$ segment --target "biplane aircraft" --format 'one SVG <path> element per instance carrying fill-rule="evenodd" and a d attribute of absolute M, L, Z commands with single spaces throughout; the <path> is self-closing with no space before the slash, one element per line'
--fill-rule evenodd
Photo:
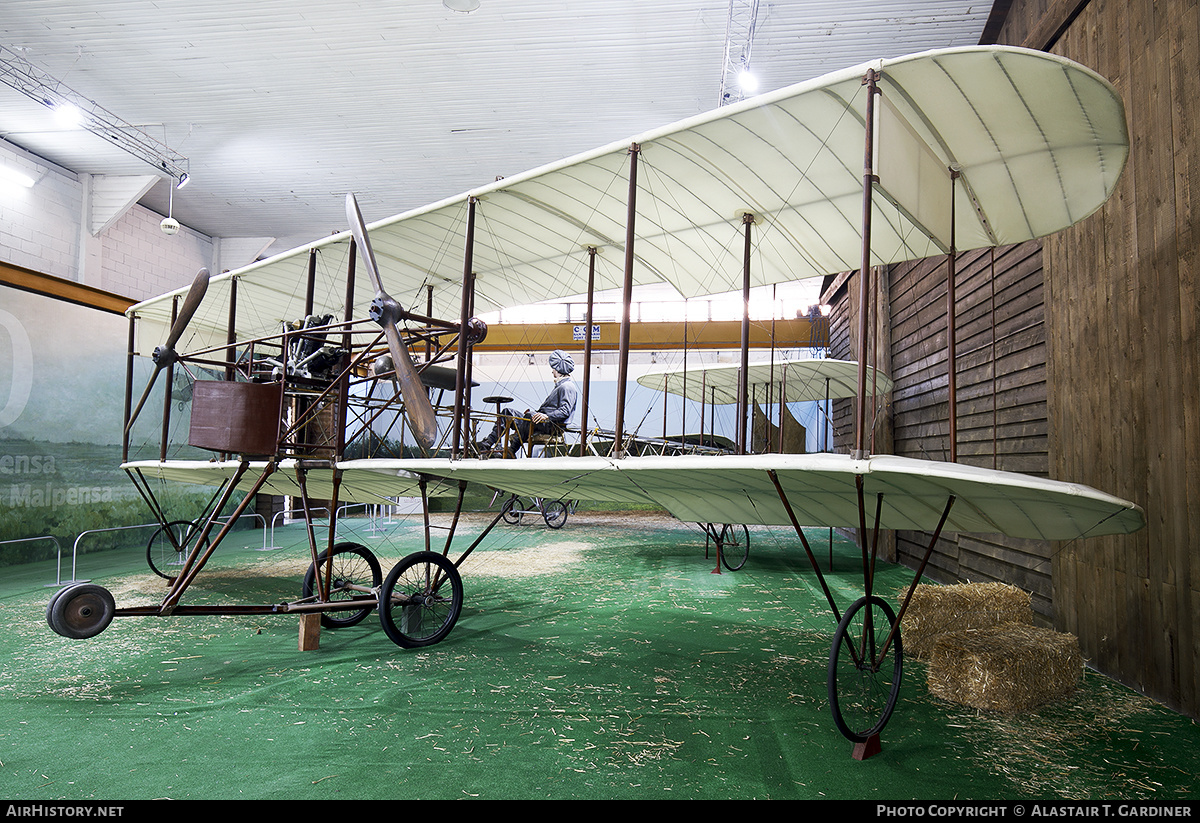
<path fill-rule="evenodd" d="M 903 670 L 899 621 L 909 600 L 896 611 L 872 589 L 873 540 L 879 529 L 920 530 L 934 535 L 913 580 L 914 588 L 942 530 L 1058 540 L 1136 531 L 1145 523 L 1138 505 L 1082 485 L 958 464 L 868 453 L 865 427 L 869 363 L 857 369 L 855 448 L 849 453 L 639 456 L 628 453 L 622 405 L 628 374 L 629 312 L 621 322 L 615 434 L 607 453 L 525 459 L 481 459 L 473 455 L 471 434 L 483 411 L 472 407 L 471 351 L 487 333 L 478 313 L 619 286 L 627 300 L 638 283 L 668 282 L 685 298 L 854 270 L 867 279 L 875 266 L 1042 237 L 1079 222 L 1102 206 L 1119 180 L 1129 148 L 1123 104 L 1111 84 L 1081 65 L 1044 53 L 1002 46 L 934 51 L 860 65 L 692 118 L 369 225 L 352 195 L 347 197 L 348 231 L 216 277 L 202 271 L 189 287 L 131 307 L 129 361 L 155 347 L 152 385 L 162 372 L 217 375 L 195 383 L 190 442 L 212 453 L 210 460 L 167 459 L 165 440 L 158 460 L 127 460 L 122 466 L 165 525 L 172 519 L 155 496 L 152 480 L 216 486 L 215 513 L 238 492 L 294 496 L 308 512 L 312 500 L 376 503 L 409 494 L 425 500 L 426 544 L 384 574 L 375 556 L 358 544 L 319 544 L 310 528 L 311 566 L 294 603 L 225 607 L 189 605 L 183 597 L 231 526 L 212 515 L 180 539 L 181 565 L 160 605 L 120 608 L 105 588 L 84 582 L 58 591 L 46 609 L 52 630 L 71 638 L 95 637 L 115 618 L 241 613 L 318 615 L 325 627 L 351 626 L 377 610 L 386 635 L 402 647 L 436 644 L 451 632 L 463 605 L 460 564 L 488 531 L 451 559 L 452 529 L 444 550 L 430 549 L 427 502 L 432 495 L 456 495 L 455 523 L 469 483 L 535 497 L 656 504 L 684 522 L 704 522 L 720 510 L 730 522 L 792 526 L 826 592 L 836 629 L 829 663 L 829 697 L 836 727 L 857 745 L 877 741 L 895 706 Z M 856 528 L 864 557 L 862 596 L 849 605 L 836 603 L 804 538 L 803 526 Z M 400 455 L 347 458 L 347 445 L 381 410 L 399 408 L 417 446 Z M 453 375 L 452 405 L 434 407 L 427 384 Z M 867 339 L 868 287 L 858 289 L 858 341 Z M 144 410 L 129 377 L 126 433 Z M 385 402 L 361 389 L 369 381 L 392 383 Z M 743 369 L 738 390 L 745 399 L 748 376 Z"/>

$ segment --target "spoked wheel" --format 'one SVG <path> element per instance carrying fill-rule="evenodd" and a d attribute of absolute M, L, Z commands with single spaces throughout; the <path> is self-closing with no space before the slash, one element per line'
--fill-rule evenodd
<path fill-rule="evenodd" d="M 201 524 L 182 520 L 171 522 L 159 527 L 152 535 L 147 546 L 147 560 L 151 569 L 155 574 L 168 580 L 172 580 L 178 577 L 190 550 L 190 546 L 201 531 Z"/>
<path fill-rule="evenodd" d="M 719 547 L 722 564 L 730 571 L 737 571 L 743 567 L 748 558 L 750 544 L 748 528 L 744 525 L 723 524 L 719 530 L 714 526 L 713 531 Z"/>
<path fill-rule="evenodd" d="M 559 529 L 566 523 L 568 512 L 567 506 L 562 500 L 546 503 L 543 509 L 543 515 L 547 526 L 553 529 Z"/>
<path fill-rule="evenodd" d="M 843 616 L 836 631 L 831 649 L 828 673 L 828 694 L 835 725 L 846 738 L 859 744 L 879 734 L 888 721 L 895 707 L 901 683 L 903 658 L 900 632 L 896 632 L 890 647 L 885 650 L 884 644 L 895 623 L 895 616 L 891 607 L 879 597 L 871 596 L 857 600 Z"/>
<path fill-rule="evenodd" d="M 512 496 L 502 505 L 502 517 L 505 522 L 511 525 L 516 525 L 520 523 L 522 515 L 519 498 Z"/>
<path fill-rule="evenodd" d="M 99 634 L 110 624 L 115 614 L 115 602 L 111 593 L 103 587 L 93 584 L 75 584 L 59 591 L 52 598 L 47 608 L 47 621 L 52 630 L 62 636 L 74 639 L 85 639 Z"/>
<path fill-rule="evenodd" d="M 421 647 L 434 644 L 445 638 L 453 627 L 461 612 L 463 597 L 461 577 L 453 563 L 443 555 L 426 551 L 412 554 L 402 560 L 389 572 L 380 592 L 379 603 L 380 618 L 384 631 L 393 642 L 405 648 Z"/>
<path fill-rule="evenodd" d="M 334 545 L 332 552 L 332 565 L 330 569 L 329 601 L 361 599 L 368 593 L 362 589 L 377 590 L 383 580 L 381 566 L 374 554 L 360 544 L 347 542 Z M 321 616 L 321 625 L 333 629 L 352 626 L 362 621 L 375 607 L 377 601 L 373 601 L 364 608 L 361 602 L 344 610 L 322 611 Z M 302 594 L 303 598 L 310 598 L 317 593 L 317 566 L 324 573 L 329 552 L 324 552 L 318 556 L 317 565 L 310 564 L 303 581 Z"/>

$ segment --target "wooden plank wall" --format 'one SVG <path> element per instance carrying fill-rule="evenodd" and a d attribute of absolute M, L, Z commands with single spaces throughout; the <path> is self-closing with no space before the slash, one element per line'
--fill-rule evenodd
<path fill-rule="evenodd" d="M 959 254 L 955 267 L 957 382 L 958 463 L 1044 476 L 1048 473 L 1044 311 L 1040 244 L 1028 243 L 1017 246 Z M 894 386 L 891 403 L 895 454 L 922 459 L 950 460 L 947 313 L 948 260 L 936 258 L 890 267 L 890 341 Z M 943 582 L 1009 582 L 1032 593 L 1035 610 L 1046 624 L 1052 620 L 1050 546 L 1046 542 L 977 535 L 943 535 L 931 560 L 930 576 Z M 896 547 L 902 562 L 915 566 L 923 554 L 932 535 L 915 532 L 899 532 Z"/>
<path fill-rule="evenodd" d="M 1200 504 L 1200 330 L 1197 261 L 1200 233 L 1192 191 L 1200 186 L 1196 102 L 1200 94 L 1200 2 L 1195 0 L 1002 0 L 996 9 L 1008 8 L 995 42 L 1048 50 L 1078 61 L 1108 78 L 1125 99 L 1131 136 L 1131 155 L 1118 190 L 1106 206 L 1074 228 L 1037 243 L 961 256 L 956 280 L 959 365 L 959 460 L 1084 483 L 1138 502 L 1147 512 L 1147 527 L 1135 535 L 1051 544 L 952 535 L 940 543 L 932 574 L 941 580 L 1002 580 L 1030 590 L 1041 618 L 1079 637 L 1085 658 L 1097 669 L 1193 717 L 1200 717 Z M 886 300 L 895 387 L 890 406 L 895 453 L 942 460 L 948 451 L 944 260 L 927 260 L 890 269 Z M 834 304 L 831 357 L 856 357 L 853 276 L 831 279 L 824 299 Z M 853 408 L 846 402 L 834 406 L 839 452 L 853 444 Z M 911 563 L 925 536 L 901 532 L 896 540 L 900 556 Z M 992 375 L 992 270 L 995 266 L 995 386 Z"/>
<path fill-rule="evenodd" d="M 1200 637 L 1196 625 L 1200 596 L 1200 357 L 1197 347 L 1197 219 L 1191 191 L 1200 184 L 1200 149 L 1196 142 L 1200 13 L 1195 0 L 1093 0 L 1075 7 L 1073 16 L 1044 47 L 1089 66 L 1111 80 L 1125 99 L 1131 139 L 1130 157 L 1117 194 L 1102 211 L 1077 228 L 1045 241 L 1047 287 L 1052 471 L 1132 499 L 1147 509 L 1147 528 L 1135 535 L 1066 546 L 1055 559 L 1055 598 L 1061 605 L 1062 627 L 1079 635 L 1087 657 L 1100 669 L 1192 716 L 1200 716 Z M 1031 32 L 1051 30 L 1047 20 L 1061 10 L 1053 5 L 1018 10 Z"/>
<path fill-rule="evenodd" d="M 1200 148 L 1197 144 L 1195 102 L 1200 94 L 1200 10 L 1195 0 L 1013 0 L 997 42 L 1048 50 L 1082 63 L 1108 78 L 1124 97 L 1132 151 L 1118 190 L 1106 206 L 1079 226 L 1046 239 L 1044 246 L 1048 405 L 1047 449 L 1051 476 L 1089 484 L 1138 502 L 1147 512 L 1147 528 L 1129 537 L 1091 539 L 1054 547 L 1052 580 L 1057 627 L 1079 636 L 1084 655 L 1096 668 L 1193 717 L 1200 716 L 1200 634 L 1196 627 L 1200 606 L 1200 351 L 1197 347 L 1197 244 L 1200 233 L 1191 191 L 1200 185 Z"/>
<path fill-rule="evenodd" d="M 1200 233 L 1192 191 L 1200 189 L 1200 147 L 1196 140 L 1200 86 L 1200 0 L 1002 0 L 1008 11 L 995 42 L 1053 51 L 1094 69 L 1111 81 L 1125 99 L 1131 139 L 1131 154 L 1118 190 L 1098 213 L 1043 242 L 961 255 L 957 280 L 959 461 L 1081 482 L 1135 501 L 1147 511 L 1147 527 L 1135 535 L 1051 544 L 956 535 L 941 541 L 931 574 L 940 580 L 1002 580 L 1031 591 L 1041 619 L 1078 636 L 1088 664 L 1182 712 L 1200 718 L 1200 469 L 1200 301 L 1197 266 Z M 891 268 L 883 308 L 896 386 L 889 406 L 896 454 L 943 459 L 948 452 L 944 260 L 929 260 Z M 834 305 L 831 357 L 856 357 L 854 277 L 831 278 L 824 299 Z M 853 445 L 853 409 L 846 401 L 834 406 L 838 451 Z M 925 546 L 923 534 L 899 533 L 896 550 L 907 563 Z M 992 282 L 995 286 L 995 355 L 992 334 Z"/>

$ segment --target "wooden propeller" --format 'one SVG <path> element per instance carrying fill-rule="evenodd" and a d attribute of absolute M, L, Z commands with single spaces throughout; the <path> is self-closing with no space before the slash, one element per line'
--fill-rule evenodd
<path fill-rule="evenodd" d="M 208 268 L 201 268 L 196 275 L 180 309 L 173 322 L 164 345 L 156 347 L 152 355 L 155 368 L 141 397 L 129 419 L 125 432 L 129 431 L 149 396 L 159 374 L 166 367 L 174 363 L 177 358 L 175 347 L 202 302 L 208 287 L 210 276 Z"/>
<path fill-rule="evenodd" d="M 354 195 L 350 192 L 346 198 L 347 218 L 356 244 L 366 266 L 368 275 L 376 292 L 370 311 L 371 318 L 381 326 L 388 344 L 401 394 L 404 400 L 409 423 L 423 451 L 430 452 L 436 440 L 438 427 L 434 410 L 408 350 L 397 329 L 397 323 L 404 315 L 404 310 L 384 289 L 363 218 Z"/>

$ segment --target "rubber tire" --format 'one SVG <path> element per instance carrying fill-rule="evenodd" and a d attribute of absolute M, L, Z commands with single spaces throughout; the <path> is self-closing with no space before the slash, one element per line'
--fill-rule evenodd
<path fill-rule="evenodd" d="M 339 579 L 339 555 L 354 555 L 365 561 L 370 572 L 370 587 L 377 590 L 383 578 L 381 566 L 375 555 L 362 545 L 348 542 L 333 545 L 333 578 L 335 582 Z M 353 612 L 321 612 L 321 626 L 332 629 L 345 628 L 358 624 L 375 609 L 375 604 Z M 302 598 L 310 598 L 316 593 L 316 570 L 311 563 L 306 572 L 302 586 Z M 317 563 L 323 566 L 329 552 L 322 552 L 318 557 Z M 330 594 L 331 601 L 335 599 L 336 591 L 331 585 Z M 350 582 L 365 585 L 365 581 L 353 578 Z"/>
<path fill-rule="evenodd" d="M 721 531 L 718 539 L 722 564 L 730 571 L 740 570 L 745 564 L 748 558 L 750 543 L 748 528 L 744 525 L 725 524 L 721 527 Z M 728 551 L 730 544 L 735 548 L 732 553 Z M 729 540 L 730 535 L 734 536 L 734 542 Z M 737 542 L 737 537 L 741 537 L 741 543 Z"/>
<path fill-rule="evenodd" d="M 519 498 L 512 496 L 502 505 L 502 519 L 507 523 L 511 525 L 519 525 L 521 521 L 522 515 Z"/>
<path fill-rule="evenodd" d="M 560 529 L 565 525 L 568 515 L 568 509 L 566 505 L 562 500 L 546 503 L 543 509 L 543 516 L 548 527 L 552 529 Z"/>
<path fill-rule="evenodd" d="M 49 627 L 59 635 L 73 639 L 85 639 L 98 635 L 108 627 L 115 614 L 115 601 L 112 594 L 102 586 L 86 583 L 65 587 L 53 596 L 47 608 L 47 620 Z"/>
<path fill-rule="evenodd" d="M 406 556 L 390 570 L 380 591 L 379 612 L 382 626 L 389 639 L 403 648 L 416 648 L 436 644 L 447 636 L 455 624 L 461 612 L 463 601 L 463 588 L 460 574 L 454 564 L 446 557 L 435 552 L 423 551 Z M 401 593 L 416 600 L 411 604 L 395 603 L 394 597 Z M 431 573 L 438 582 L 430 590 L 429 579 Z M 449 586 L 449 599 L 444 593 Z M 419 623 L 415 632 L 412 627 Z"/>
<path fill-rule="evenodd" d="M 173 580 L 179 575 L 167 573 L 170 566 L 174 561 L 181 567 L 188 553 L 186 538 L 198 535 L 200 530 L 194 523 L 184 520 L 177 520 L 160 527 L 153 533 L 147 545 L 147 562 L 152 571 L 157 575 L 168 580 Z M 177 547 L 177 561 L 172 560 L 166 550 L 167 546 Z M 173 543 L 164 537 L 164 530 L 170 530 L 177 538 Z"/>
<path fill-rule="evenodd" d="M 886 627 L 874 626 L 872 633 L 874 637 L 873 647 L 881 646 L 897 620 L 890 604 L 873 595 L 858 599 L 843 615 L 836 630 L 830 654 L 827 685 L 829 701 L 835 724 L 840 732 L 850 741 L 861 744 L 880 733 L 892 715 L 899 693 L 903 668 L 903 654 L 900 634 L 898 630 L 887 655 L 879 664 L 854 663 L 847 644 L 861 637 L 865 621 L 857 617 L 867 606 L 874 623 L 876 615 L 886 616 Z M 844 708 L 852 690 L 865 695 L 872 707 L 863 714 L 870 720 L 848 721 Z M 883 698 L 883 688 L 887 688 L 887 698 Z"/>

